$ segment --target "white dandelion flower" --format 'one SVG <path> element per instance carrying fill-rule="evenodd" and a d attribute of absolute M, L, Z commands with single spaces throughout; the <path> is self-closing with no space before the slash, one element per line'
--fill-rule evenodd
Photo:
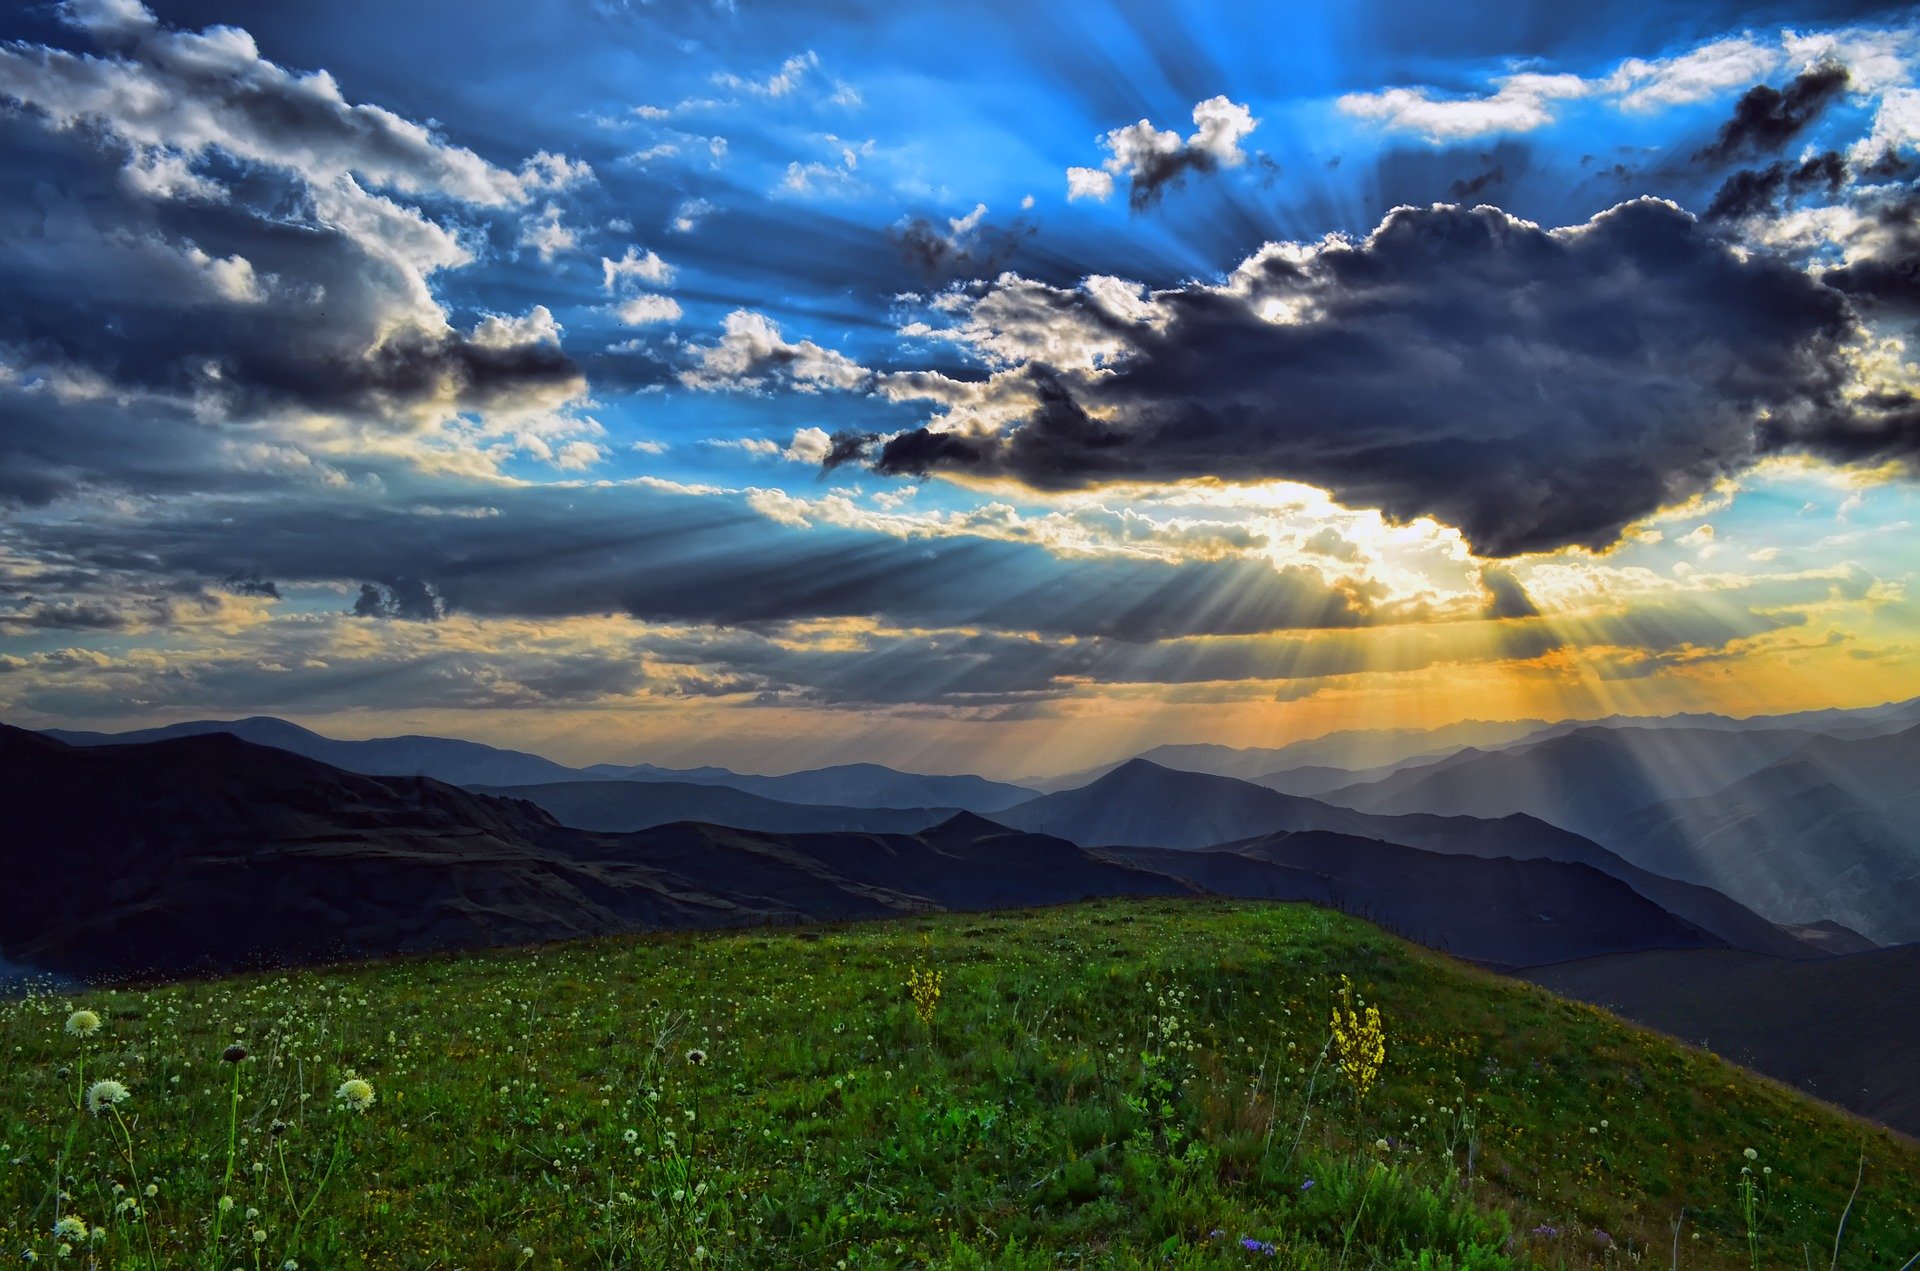
<path fill-rule="evenodd" d="M 68 1034 L 84 1038 L 92 1036 L 101 1026 L 101 1019 L 93 1010 L 82 1009 L 71 1013 L 65 1025 L 65 1030 Z"/>
<path fill-rule="evenodd" d="M 363 1112 L 374 1103 L 376 1095 L 373 1086 L 362 1078 L 351 1078 L 341 1084 L 336 1093 L 336 1098 L 347 1106 L 351 1111 Z"/>
<path fill-rule="evenodd" d="M 108 1107 L 121 1103 L 130 1097 L 130 1092 L 127 1086 L 116 1080 L 108 1079 L 97 1081 L 90 1086 L 85 1096 L 85 1102 L 87 1109 L 97 1115 Z"/>
<path fill-rule="evenodd" d="M 67 1239 L 85 1239 L 89 1233 L 89 1229 L 84 1220 L 77 1216 L 69 1215 L 58 1220 L 53 1227 L 53 1234 L 56 1238 Z"/>

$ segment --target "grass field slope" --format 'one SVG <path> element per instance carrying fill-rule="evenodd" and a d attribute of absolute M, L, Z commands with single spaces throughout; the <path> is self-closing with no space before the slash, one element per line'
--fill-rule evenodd
<path fill-rule="evenodd" d="M 1920 1147 L 1594 1009 L 1417 949 L 1352 918 L 1301 905 L 1180 899 L 1105 901 L 1018 913 L 918 915 L 866 924 L 645 936 L 19 1000 L 0 1007 L 0 1259 L 103 1268 L 1088 1267 L 1889 1267 L 1920 1253 Z"/>

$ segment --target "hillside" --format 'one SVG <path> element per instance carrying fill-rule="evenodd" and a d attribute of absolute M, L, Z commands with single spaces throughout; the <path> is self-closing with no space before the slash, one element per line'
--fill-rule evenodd
<path fill-rule="evenodd" d="M 1916 1136 L 1920 1136 L 1920 1084 L 1914 1080 L 1914 1038 L 1920 1038 L 1920 944 L 1790 964 L 1735 950 L 1663 950 L 1592 958 L 1525 971 L 1523 977 L 1562 994 L 1590 1002 L 1714 1052 Z"/>
<path fill-rule="evenodd" d="M 1711 888 L 1659 876 L 1578 835 L 1528 816 L 1510 815 L 1495 819 L 1455 816 L 1370 814 L 1216 775 L 1174 770 L 1136 759 L 1081 788 L 1042 796 L 995 815 L 1003 823 L 1069 839 L 1089 848 L 1117 846 L 1188 850 L 1219 848 L 1281 832 L 1322 831 L 1363 840 L 1400 844 L 1435 855 L 1563 862 L 1591 867 L 1729 944 L 1782 956 L 1807 956 L 1814 949 Z M 1473 871 L 1464 865 L 1456 878 Z"/>
<path fill-rule="evenodd" d="M 901 809 L 788 802 L 747 793 L 729 786 L 666 781 L 594 780 L 515 786 L 474 786 L 476 793 L 526 800 L 544 809 L 563 824 L 581 829 L 610 832 L 628 832 L 681 821 L 695 821 L 735 828 L 779 833 L 797 832 L 914 833 L 953 815 L 955 808 Z"/>
<path fill-rule="evenodd" d="M 451 784 L 524 784 L 570 780 L 580 776 L 575 770 L 539 756 L 458 739 L 413 735 L 354 741 L 330 738 L 283 720 L 262 716 L 229 721 L 211 720 L 193 721 L 116 734 L 53 729 L 45 735 L 78 746 L 123 745 L 226 733 L 258 745 L 272 747 L 363 775 L 427 776 Z"/>
<path fill-rule="evenodd" d="M 1127 902 L 983 916 L 930 915 L 849 927 L 632 938 L 0 1004 L 0 1134 L 16 1167 L 0 1170 L 0 1247 L 59 1265 L 53 1219 L 71 1216 L 104 1232 L 86 1251 L 102 1265 L 371 1268 L 804 1267 L 1469 1267 L 1666 1265 L 1676 1233 L 1685 1267 L 1748 1267 L 1748 1236 L 1738 1191 L 1748 1148 L 1764 1192 L 1754 1236 L 1759 1266 L 1802 1267 L 1807 1248 L 1826 1254 L 1865 1153 L 1838 1265 L 1897 1267 L 1920 1246 L 1920 1148 L 1606 1015 L 1410 947 L 1356 921 L 1305 907 L 1204 901 Z M 1340 975 L 1381 1014 L 1385 1063 L 1363 1102 L 1323 1052 Z M 128 1090 L 109 1116 L 74 1112 L 73 1091 L 103 1077 Z M 943 976 L 923 1024 L 906 985 L 920 968 Z M 152 1178 L 140 1215 L 116 1204 L 114 1186 Z M 373 1102 L 354 1112 L 338 1093 L 349 1077 L 366 1081 Z M 103 1021 L 90 1039 L 62 1031 L 75 1007 Z M 218 1058 L 237 1039 L 249 1055 L 231 1066 Z M 49 1177 L 70 1179 L 56 1211 Z"/>

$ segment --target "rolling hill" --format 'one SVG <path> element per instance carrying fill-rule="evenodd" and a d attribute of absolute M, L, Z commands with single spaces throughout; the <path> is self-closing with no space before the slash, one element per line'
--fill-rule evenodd
<path fill-rule="evenodd" d="M 1709 887 L 1675 881 L 1633 864 L 1589 840 L 1530 817 L 1513 815 L 1495 819 L 1428 815 L 1376 816 L 1222 777 L 1174 770 L 1136 759 L 1082 788 L 1043 796 L 997 815 L 1003 823 L 1065 838 L 1090 848 L 1118 846 L 1189 850 L 1216 848 L 1281 832 L 1315 830 L 1415 848 L 1429 854 L 1556 861 L 1586 866 L 1628 885 L 1648 899 L 1734 946 L 1785 956 L 1808 956 L 1816 950 Z"/>
<path fill-rule="evenodd" d="M 1796 1267 L 1831 1254 L 1846 1209 L 1838 1266 L 1898 1268 L 1920 1242 L 1920 1151 L 1910 1142 L 1595 1009 L 1413 947 L 1361 921 L 1305 905 L 1179 899 L 1110 901 L 994 914 L 911 914 L 889 922 L 623 937 L 0 1002 L 0 1135 L 12 1166 L 0 1171 L 0 1248 L 43 1265 L 171 1267 L 223 1266 L 553 1268 L 805 1267 L 1108 1268 L 1522 1268 L 1669 1265 L 1678 1214 L 1683 1267 Z M 1385 1059 L 1363 1100 L 1323 1051 L 1343 976 L 1379 1015 Z M 124 1113 L 142 1172 L 159 1180 L 137 1223 L 113 1199 L 124 1151 L 117 1121 L 74 1106 L 74 1067 L 125 1087 Z M 68 1213 L 102 1234 L 62 1260 L 48 1189 L 60 1178 Z M 1773 1172 L 1751 1241 L 1737 1185 L 1746 1167 Z M 74 1007 L 101 1021 L 90 1038 L 62 1029 Z M 230 1223 L 215 1236 L 220 1197 L 235 1199 Z M 936 976 L 937 997 L 909 989 Z M 248 1056 L 220 1062 L 238 1038 Z"/>
<path fill-rule="evenodd" d="M 476 793 L 525 800 L 543 808 L 563 824 L 580 829 L 609 832 L 629 832 L 680 821 L 698 821 L 737 829 L 793 832 L 915 833 L 953 815 L 958 809 L 897 809 L 885 807 L 839 807 L 823 804 L 787 802 L 751 794 L 726 785 L 707 785 L 668 781 L 595 780 L 519 786 L 474 786 Z"/>
<path fill-rule="evenodd" d="M 497 787 L 589 781 L 658 781 L 721 786 L 784 802 L 876 808 L 959 808 L 988 813 L 1032 797 L 1032 790 L 967 774 L 948 776 L 907 773 L 874 764 L 839 765 L 772 776 L 738 773 L 719 767 L 676 769 L 650 764 L 599 764 L 574 769 L 538 756 L 457 739 L 413 735 L 356 741 L 335 740 L 271 716 L 228 721 L 195 721 L 118 734 L 52 729 L 44 734 L 76 746 L 126 744 L 221 733 L 310 758 L 348 771 L 377 776 L 427 776 L 456 786 Z"/>
<path fill-rule="evenodd" d="M 1787 962 L 1736 950 L 1675 950 L 1621 954 L 1534 968 L 1521 976 L 1563 995 L 1587 1001 L 1737 1062 L 1920 1138 L 1920 1083 L 1914 1080 L 1914 1043 L 1920 1036 L 1920 945 L 1910 945 L 1802 962 Z"/>

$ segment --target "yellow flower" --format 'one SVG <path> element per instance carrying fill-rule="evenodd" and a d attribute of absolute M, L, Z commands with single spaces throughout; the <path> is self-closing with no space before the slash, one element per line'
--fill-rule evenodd
<path fill-rule="evenodd" d="M 1331 1021 L 1333 1051 L 1338 1068 L 1345 1074 L 1354 1088 L 1356 1101 L 1363 1099 L 1378 1076 L 1384 1064 L 1385 1052 L 1384 1030 L 1378 1007 L 1355 1002 L 1351 981 L 1343 974 L 1340 978 L 1340 998 L 1333 1011 Z"/>

